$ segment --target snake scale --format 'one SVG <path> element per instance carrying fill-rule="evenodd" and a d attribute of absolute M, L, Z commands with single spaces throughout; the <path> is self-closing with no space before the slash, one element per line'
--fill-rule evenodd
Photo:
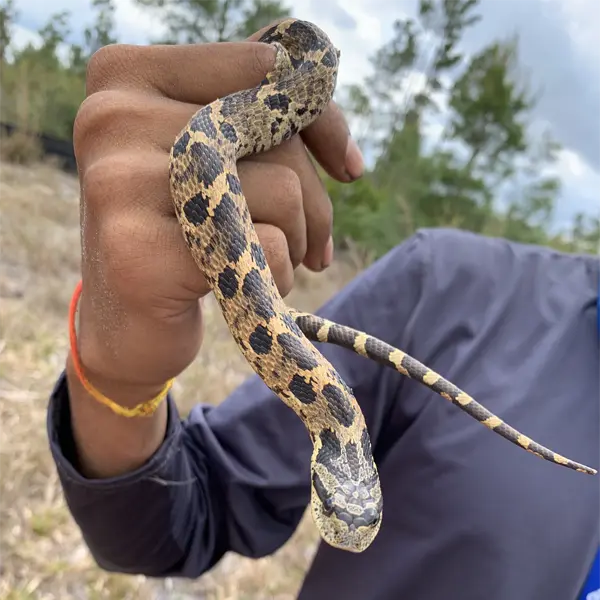
<path fill-rule="evenodd" d="M 390 367 L 423 384 L 511 442 L 547 460 L 581 472 L 595 474 L 596 470 L 558 455 L 510 427 L 460 389 L 407 354 L 367 334 L 287 307 L 280 295 L 257 236 L 237 173 L 236 161 L 251 154 L 265 151 L 292 137 L 316 119 L 331 100 L 335 88 L 340 54 L 323 31 L 310 23 L 291 18 L 269 28 L 258 40 L 276 47 L 275 67 L 257 87 L 225 96 L 198 110 L 175 140 L 171 150 L 169 176 L 174 207 L 188 248 L 214 293 L 232 335 L 243 356 L 271 390 L 303 421 L 313 445 L 311 461 L 311 514 L 323 540 L 334 547 L 360 553 L 370 545 L 380 529 L 383 503 L 379 478 L 364 417 L 351 390 L 312 342 L 334 343 Z"/>

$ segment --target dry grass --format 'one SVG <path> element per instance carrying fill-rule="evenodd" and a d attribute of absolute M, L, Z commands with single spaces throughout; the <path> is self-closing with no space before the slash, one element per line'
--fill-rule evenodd
<path fill-rule="evenodd" d="M 65 360 L 67 348 L 66 320 L 69 297 L 78 278 L 79 255 L 78 181 L 44 164 L 30 168 L 0 163 L 0 186 L 1 232 L 0 315 L 2 327 L 0 342 L 0 436 L 0 547 L 1 553 L 0 600 L 63 600 L 136 599 L 285 600 L 294 598 L 314 551 L 316 538 L 312 523 L 307 516 L 293 538 L 274 556 L 256 561 L 229 555 L 211 572 L 196 582 L 174 580 L 158 581 L 108 574 L 96 568 L 64 504 L 47 443 L 45 423 L 48 394 Z M 174 390 L 184 413 L 196 402 L 219 402 L 251 372 L 232 341 L 214 304 L 208 301 L 206 344 L 194 364 L 180 377 Z M 337 264 L 322 278 L 301 270 L 296 287 L 288 299 L 291 305 L 312 311 L 353 276 L 353 268 Z"/>
<path fill-rule="evenodd" d="M 20 131 L 18 131 L 10 135 L 0 136 L 0 158 L 5 161 L 15 164 L 26 165 L 30 165 L 39 161 L 43 154 L 43 149 L 39 139 Z"/>

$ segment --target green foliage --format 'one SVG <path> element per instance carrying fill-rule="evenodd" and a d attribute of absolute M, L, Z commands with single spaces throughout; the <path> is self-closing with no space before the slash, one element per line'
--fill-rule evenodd
<path fill-rule="evenodd" d="M 85 96 L 85 77 L 87 61 L 99 48 L 118 41 L 115 32 L 115 0 L 92 0 L 93 21 L 83 32 L 81 43 L 70 43 L 69 13 L 65 11 L 53 15 L 38 32 L 42 42 L 38 45 L 29 44 L 19 49 L 11 47 L 11 26 L 17 16 L 13 0 L 4 0 L 0 5 L 0 47 L 2 68 L 0 75 L 2 98 L 0 105 L 0 118 L 32 132 L 39 132 L 70 140 L 77 111 Z M 139 5 L 158 12 L 167 27 L 168 39 L 162 41 L 194 43 L 244 38 L 273 20 L 287 15 L 290 11 L 277 0 L 188 0 L 184 2 L 164 0 L 136 0 Z"/>
<path fill-rule="evenodd" d="M 565 251 L 598 253 L 600 241 L 600 219 L 579 215 L 567 232 L 550 233 L 554 208 L 560 189 L 560 181 L 549 175 L 560 147 L 545 131 L 534 133 L 531 124 L 536 100 L 519 65 L 518 39 L 492 40 L 475 56 L 464 56 L 459 47 L 465 31 L 480 21 L 477 9 L 480 0 L 420 0 L 416 19 L 398 19 L 394 24 L 392 38 L 371 57 L 372 71 L 362 83 L 340 89 L 336 97 L 353 123 L 357 142 L 373 161 L 364 177 L 351 185 L 341 184 L 322 174 L 335 210 L 334 235 L 338 248 L 350 245 L 367 255 L 377 257 L 422 227 L 450 226 L 524 242 L 550 245 Z M 82 33 L 80 43 L 70 43 L 69 13 L 57 13 L 39 30 L 41 44 L 17 49 L 11 45 L 12 24 L 17 16 L 14 0 L 0 0 L 0 58 L 2 63 L 0 117 L 32 132 L 42 132 L 69 139 L 77 110 L 84 97 L 86 64 L 94 52 L 105 45 L 115 43 L 115 0 L 92 0 L 92 23 Z M 133 0 L 159 19 L 166 31 L 161 43 L 201 43 L 244 39 L 272 21 L 291 15 L 293 9 L 279 0 Z M 16 160 L 31 154 L 24 141 L 14 138 L 11 153 Z"/>
<path fill-rule="evenodd" d="M 338 182 L 330 178 L 326 178 L 326 187 L 332 201 L 335 218 L 333 223 L 334 229 L 333 234 L 339 245 L 343 247 L 352 242 L 357 244 L 362 248 L 371 252 L 376 256 L 383 254 L 388 249 L 385 240 L 391 238 L 401 239 L 404 235 L 395 228 L 403 226 L 396 214 L 388 215 L 391 204 L 382 190 L 373 185 L 367 178 L 361 179 L 349 186 Z"/>
<path fill-rule="evenodd" d="M 562 238 L 560 243 L 565 245 L 565 249 L 569 251 L 596 254 L 600 254 L 600 216 L 593 216 L 578 214 L 575 219 L 572 228 L 568 233 L 567 239 Z"/>
<path fill-rule="evenodd" d="M 462 140 L 470 149 L 469 163 L 484 155 L 483 168 L 487 170 L 508 167 L 501 162 L 505 155 L 509 157 L 526 149 L 524 113 L 532 108 L 533 104 L 526 96 L 526 92 L 517 89 L 510 72 L 516 59 L 516 44 L 503 45 L 495 42 L 473 58 L 468 67 L 455 83 L 450 93 L 450 106 L 453 110 L 449 133 L 449 137 Z"/>
<path fill-rule="evenodd" d="M 84 42 L 82 45 L 72 44 L 70 48 L 70 64 L 71 70 L 75 71 L 80 77 L 84 78 L 85 76 L 87 62 L 94 53 L 104 46 L 117 43 L 117 39 L 114 34 L 115 26 L 115 12 L 116 8 L 114 0 L 92 0 L 92 6 L 96 11 L 96 19 L 94 25 L 84 30 Z"/>
<path fill-rule="evenodd" d="M 531 125 L 535 100 L 519 67 L 517 38 L 493 40 L 476 55 L 467 58 L 460 53 L 459 44 L 465 30 L 480 20 L 475 11 L 479 0 L 420 0 L 417 20 L 401 19 L 394 23 L 394 36 L 372 58 L 372 72 L 363 83 L 341 90 L 341 102 L 359 129 L 358 139 L 363 150 L 375 156 L 375 161 L 361 182 L 352 184 L 353 192 L 340 185 L 328 184 L 337 220 L 334 231 L 337 243 L 343 245 L 348 238 L 380 255 L 421 227 L 449 226 L 523 242 L 553 245 L 562 249 L 597 251 L 600 235 L 597 225 L 579 218 L 580 227 L 560 236 L 549 234 L 554 206 L 560 192 L 560 181 L 546 174 L 555 163 L 559 147 L 546 132 L 534 136 Z M 440 131 L 433 142 L 423 132 L 437 120 Z M 439 109 L 443 104 L 449 108 L 449 117 L 442 123 Z M 421 73 L 419 84 L 414 72 Z M 432 43 L 438 49 L 431 53 Z"/>
<path fill-rule="evenodd" d="M 65 11 L 53 15 L 38 32 L 42 42 L 36 46 L 30 43 L 20 49 L 11 48 L 10 34 L 6 35 L 6 47 L 11 49 L 12 59 L 3 58 L 0 79 L 2 90 L 2 103 L 0 107 L 0 116 L 3 121 L 14 123 L 31 132 L 39 132 L 65 139 L 71 139 L 74 120 L 78 109 L 85 96 L 85 66 L 92 53 L 103 44 L 113 42 L 114 12 L 113 0 L 94 0 L 93 6 L 96 11 L 96 22 L 85 30 L 83 46 L 74 45 L 68 46 L 66 41 L 71 32 L 69 26 L 69 13 Z M 7 10 L 1 13 L 9 16 L 4 29 L 10 31 L 10 21 L 16 16 Z M 66 47 L 69 51 L 66 56 L 61 55 L 60 49 Z"/>
<path fill-rule="evenodd" d="M 70 137 L 72 124 L 78 105 L 82 98 L 81 89 L 81 81 L 62 68 L 51 48 L 53 31 L 48 31 L 48 38 L 38 50 L 30 45 L 17 54 L 13 63 L 2 69 L 1 80 L 3 99 L 1 110 L 2 120 L 15 123 L 29 131 L 38 131 L 66 138 Z"/>

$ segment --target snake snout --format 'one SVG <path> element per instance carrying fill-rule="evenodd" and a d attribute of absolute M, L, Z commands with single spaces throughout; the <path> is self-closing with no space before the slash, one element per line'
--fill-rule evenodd
<path fill-rule="evenodd" d="M 377 534 L 381 523 L 381 501 L 376 501 L 366 483 L 347 480 L 338 485 L 332 493 L 327 493 L 322 485 L 317 484 L 315 491 L 320 501 L 320 510 L 313 503 L 314 517 L 325 540 L 332 546 L 351 552 L 362 552 L 369 546 Z"/>
<path fill-rule="evenodd" d="M 367 507 L 360 516 L 355 518 L 354 522 L 357 527 L 369 527 L 377 524 L 381 518 L 381 514 L 372 507 Z"/>
<path fill-rule="evenodd" d="M 381 521 L 381 513 L 373 507 L 367 507 L 359 514 L 353 514 L 347 511 L 342 511 L 336 512 L 335 516 L 329 519 L 328 524 L 331 529 L 328 532 L 326 527 L 324 531 L 324 536 L 328 543 L 333 546 L 348 551 L 358 553 L 362 552 L 367 549 L 375 538 L 379 530 Z"/>

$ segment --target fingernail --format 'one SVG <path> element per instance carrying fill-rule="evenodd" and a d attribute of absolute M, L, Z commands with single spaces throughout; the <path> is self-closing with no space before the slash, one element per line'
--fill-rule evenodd
<path fill-rule="evenodd" d="M 323 269 L 327 268 L 332 263 L 333 257 L 334 246 L 332 237 L 330 237 L 326 245 L 322 262 L 322 267 Z"/>
<path fill-rule="evenodd" d="M 345 162 L 345 166 L 346 172 L 350 179 L 353 180 L 357 179 L 362 175 L 364 168 L 364 163 L 361 151 L 355 141 L 351 138 L 349 138 L 347 148 Z"/>

